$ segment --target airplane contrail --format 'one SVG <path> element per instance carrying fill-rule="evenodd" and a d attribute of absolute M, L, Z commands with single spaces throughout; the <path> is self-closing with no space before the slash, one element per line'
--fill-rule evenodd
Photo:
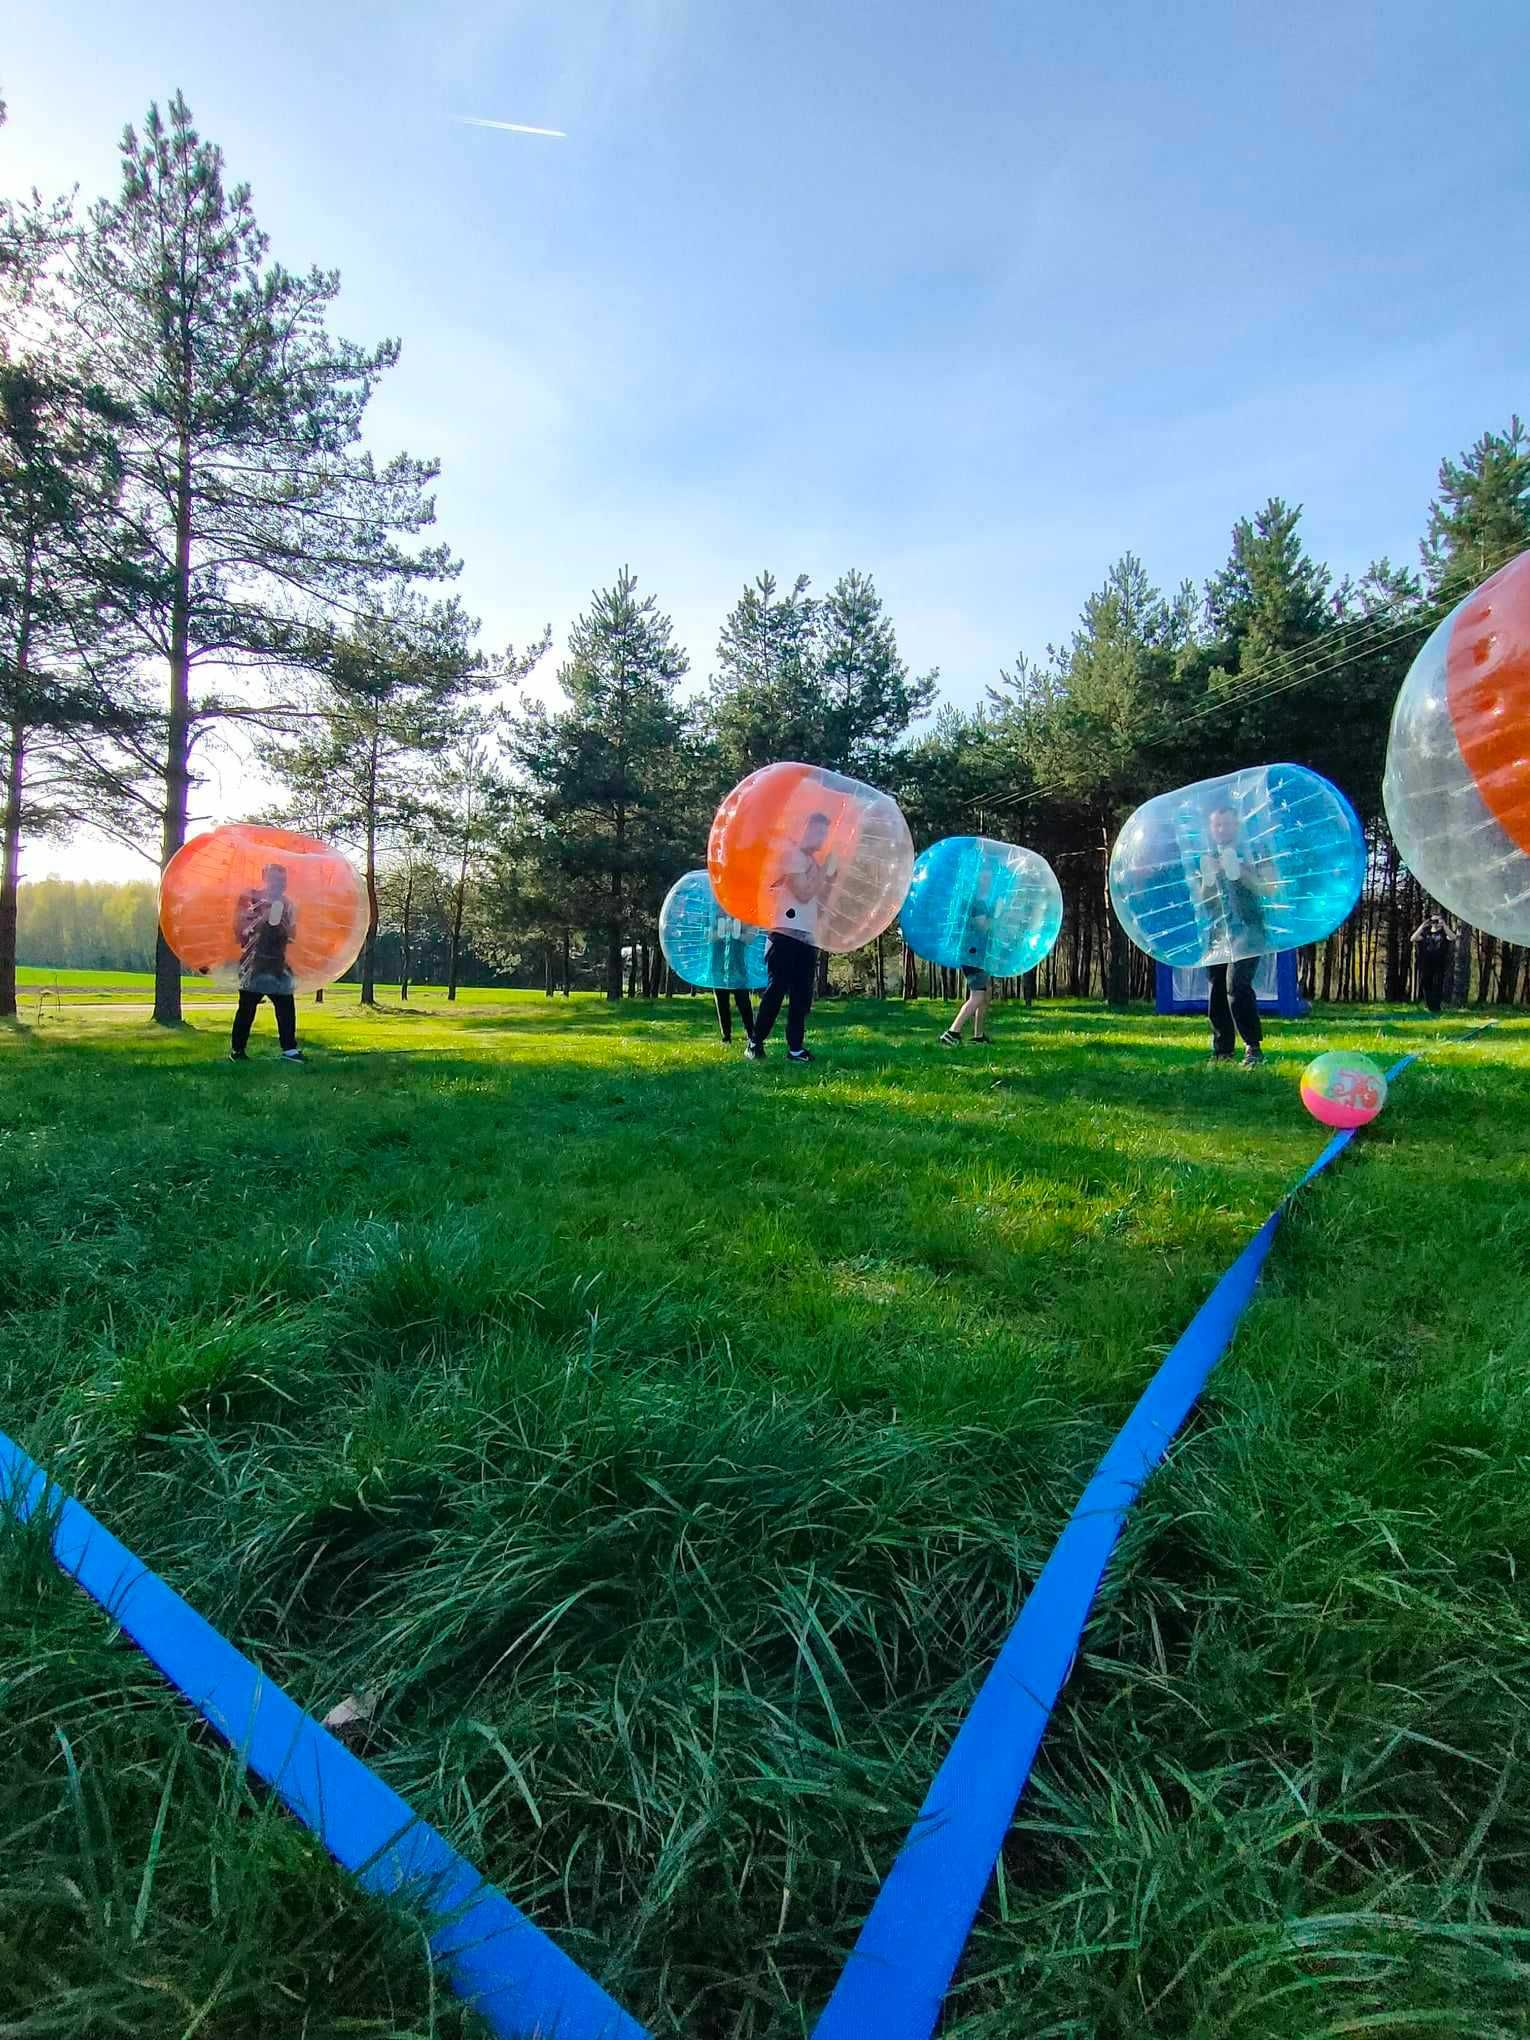
<path fill-rule="evenodd" d="M 565 131 L 471 116 L 454 116 L 458 122 L 483 128 L 534 136 L 563 139 L 567 138 Z"/>

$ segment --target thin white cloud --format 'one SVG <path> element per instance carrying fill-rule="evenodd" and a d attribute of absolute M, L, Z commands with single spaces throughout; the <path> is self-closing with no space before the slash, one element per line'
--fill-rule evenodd
<path fill-rule="evenodd" d="M 459 123 L 489 129 L 526 135 L 562 139 L 567 138 L 565 131 L 471 116 L 454 116 Z"/>

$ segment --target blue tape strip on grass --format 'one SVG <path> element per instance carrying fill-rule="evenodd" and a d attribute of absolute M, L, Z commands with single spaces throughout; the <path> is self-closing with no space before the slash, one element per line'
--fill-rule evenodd
<path fill-rule="evenodd" d="M 1354 1137 L 1347 1130 L 1335 1136 L 1227 1270 L 1158 1370 L 1092 1476 L 953 1741 L 912 1828 L 872 1907 L 834 1993 L 813 2033 L 818 2040 L 929 2040 L 1058 1695 L 1071 1669 L 1097 1591 L 1128 1511 L 1151 1471 L 1159 1464 L 1242 1318 L 1289 1198 L 1329 1166 Z M 1389 1083 L 1418 1058 L 1409 1054 L 1387 1071 Z"/>
<path fill-rule="evenodd" d="M 588 1976 L 366 1766 L 302 1710 L 73 1499 L 62 1495 L 32 1460 L 0 1431 L 0 1498 L 23 1522 L 40 1510 L 55 1518 L 51 1548 L 57 1564 L 89 1593 L 247 1764 L 369 1892 L 410 1895 L 426 1904 L 440 1924 L 429 1942 L 455 1990 L 502 2040 L 649 2040 L 649 2035 Z"/>

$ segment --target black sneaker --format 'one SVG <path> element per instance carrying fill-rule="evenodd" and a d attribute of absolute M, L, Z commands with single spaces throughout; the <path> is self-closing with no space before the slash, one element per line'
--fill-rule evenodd
<path fill-rule="evenodd" d="M 973 1039 L 974 1045 L 981 1045 L 985 1046 L 992 1045 L 992 1038 L 985 1035 L 974 1035 Z"/>
<path fill-rule="evenodd" d="M 761 1060 L 765 1058 L 765 1051 L 762 1045 L 751 1039 L 746 1045 L 744 1053 L 747 1060 Z"/>
<path fill-rule="evenodd" d="M 1249 1047 L 1242 1059 L 1241 1066 L 1245 1069 L 1251 1069 L 1261 1066 L 1265 1060 L 1262 1050 L 1253 1047 Z"/>
<path fill-rule="evenodd" d="M 306 1060 L 305 1053 L 301 1049 L 283 1050 L 281 1059 L 287 1062 L 302 1062 Z"/>
<path fill-rule="evenodd" d="M 1237 1059 L 1233 1050 L 1214 1050 L 1209 1057 L 1209 1064 L 1214 1065 L 1224 1063 L 1230 1063 Z"/>
<path fill-rule="evenodd" d="M 939 1039 L 941 1044 L 950 1047 L 961 1047 L 961 1037 L 952 1030 L 948 1029 L 941 1033 Z"/>
<path fill-rule="evenodd" d="M 232 1062 L 246 1062 L 250 1059 L 245 1051 L 230 1048 L 227 1059 Z"/>
<path fill-rule="evenodd" d="M 797 1063 L 806 1063 L 811 1062 L 815 1059 L 810 1051 L 805 1048 L 788 1051 L 788 1060 Z"/>

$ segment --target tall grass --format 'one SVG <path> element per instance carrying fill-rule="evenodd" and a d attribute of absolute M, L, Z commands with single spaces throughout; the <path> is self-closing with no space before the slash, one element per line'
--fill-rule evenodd
<path fill-rule="evenodd" d="M 842 1006 L 814 1020 L 823 1059 L 809 1071 L 723 1055 L 698 1001 L 631 1009 L 526 999 L 312 1018 L 309 1065 L 223 1064 L 214 1021 L 167 1041 L 115 1011 L 0 1036 L 0 1421 L 203 1613 L 317 1713 L 358 1695 L 363 1754 L 658 2033 L 760 2040 L 806 2033 L 951 1731 L 1096 1457 L 1205 1290 L 1319 1143 L 1293 1079 L 1319 1045 L 1441 1046 L 1288 1225 L 1235 1350 L 1128 1529 L 951 2004 L 952 2035 L 1523 2034 L 1530 2000 L 1530 1804 L 1523 1697 L 1530 1665 L 1529 1039 L 1512 1026 L 1465 1047 L 1417 1020 L 1281 1029 L 1265 1072 L 1207 1069 L 1195 1026 L 1065 1007 L 999 1013 L 1000 1048 L 942 1056 L 931 1010 Z M 431 1971 L 420 1924 L 361 1897 L 47 1561 L 40 1531 L 8 1530 L 0 1556 L 0 2035 L 469 2035 L 478 2030 Z"/>

